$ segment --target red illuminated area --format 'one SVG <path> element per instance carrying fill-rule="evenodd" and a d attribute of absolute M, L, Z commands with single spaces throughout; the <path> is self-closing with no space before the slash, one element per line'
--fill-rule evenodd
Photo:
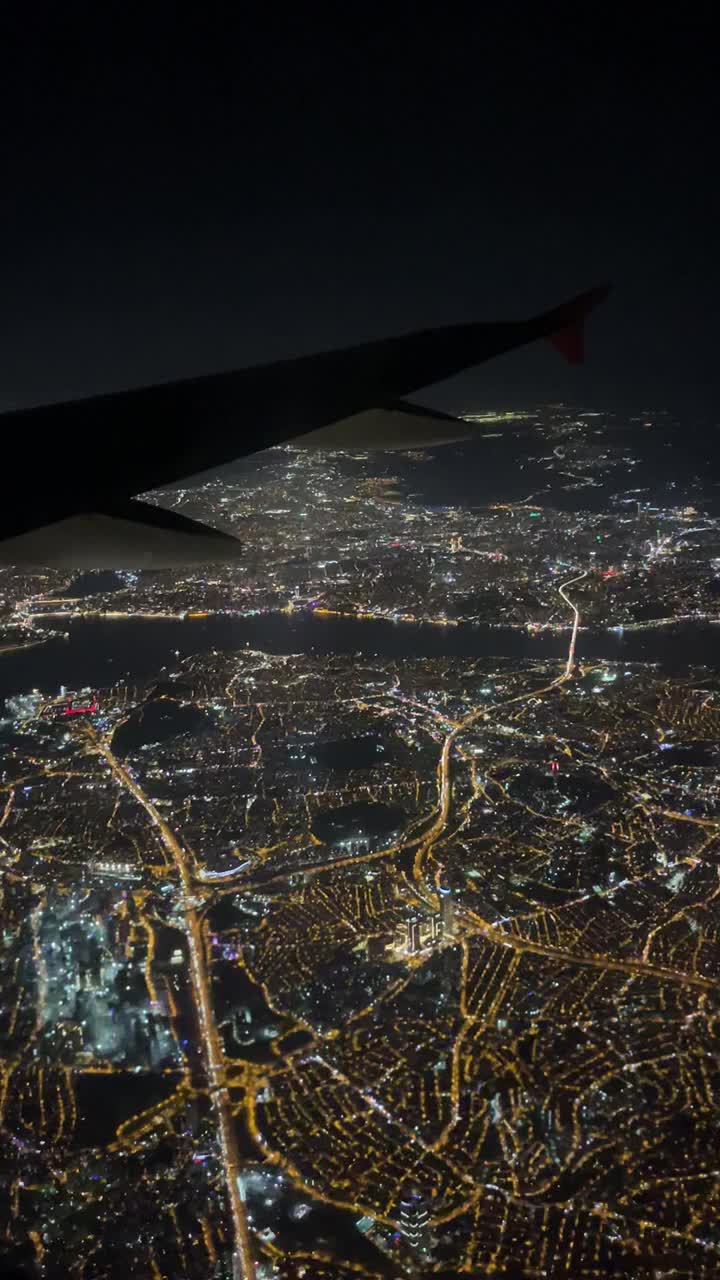
<path fill-rule="evenodd" d="M 93 693 L 90 703 L 78 703 L 71 697 L 68 698 L 67 703 L 62 712 L 62 716 L 74 716 L 89 715 L 95 713 L 98 709 L 97 694 Z"/>

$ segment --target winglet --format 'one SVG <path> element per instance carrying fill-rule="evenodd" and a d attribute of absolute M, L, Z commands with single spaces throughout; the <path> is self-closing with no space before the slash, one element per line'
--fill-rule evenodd
<path fill-rule="evenodd" d="M 548 336 L 547 341 L 564 356 L 568 363 L 575 365 L 584 363 L 585 349 L 584 319 L 571 327 L 566 328 Z"/>
<path fill-rule="evenodd" d="M 538 324 L 542 325 L 543 332 L 542 336 L 572 364 L 581 364 L 584 360 L 584 331 L 585 321 L 589 313 L 607 297 L 610 291 L 610 286 L 599 286 L 584 293 L 538 318 Z"/>

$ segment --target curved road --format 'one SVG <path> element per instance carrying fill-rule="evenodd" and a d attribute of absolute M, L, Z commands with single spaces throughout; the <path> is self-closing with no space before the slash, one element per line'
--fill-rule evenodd
<path fill-rule="evenodd" d="M 573 612 L 574 618 L 565 674 L 567 678 L 572 675 L 575 659 L 575 649 L 580 620 L 580 615 L 578 607 L 571 601 L 565 593 L 565 588 L 570 586 L 583 579 L 587 576 L 587 570 L 583 572 L 560 585 L 557 591 Z"/>

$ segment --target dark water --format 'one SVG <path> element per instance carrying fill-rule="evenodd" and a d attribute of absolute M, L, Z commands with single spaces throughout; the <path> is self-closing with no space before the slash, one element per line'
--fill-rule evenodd
<path fill-rule="evenodd" d="M 441 447 L 432 451 L 432 462 L 422 466 L 398 454 L 387 463 L 388 473 L 399 476 L 404 489 L 413 491 L 425 504 L 458 506 L 468 508 L 492 502 L 521 500 L 533 492 L 536 505 L 561 511 L 607 512 L 615 495 L 629 487 L 649 490 L 657 506 L 674 506 L 697 500 L 698 486 L 702 487 L 702 507 L 711 507 L 712 494 L 707 492 L 708 459 L 717 472 L 715 432 L 685 423 L 681 431 L 669 421 L 662 425 L 657 420 L 652 432 L 616 423 L 595 437 L 592 426 L 586 423 L 586 444 L 601 443 L 617 458 L 632 456 L 632 468 L 624 464 L 606 471 L 588 470 L 569 442 L 562 446 L 567 460 L 555 459 L 550 470 L 546 458 L 552 447 L 538 435 L 535 423 L 480 429 L 475 438 L 453 448 Z M 579 473 L 586 475 L 589 482 L 578 486 L 566 472 Z"/>
<path fill-rule="evenodd" d="M 182 657 L 215 649 L 238 650 L 249 647 L 276 653 L 359 654 L 364 656 L 541 659 L 565 657 L 570 632 L 528 634 L 525 630 L 481 625 L 440 626 L 338 618 L 318 618 L 310 614 L 269 614 L 246 619 L 222 614 L 196 620 L 147 620 L 83 621 L 70 623 L 68 639 L 49 639 L 48 644 L 0 655 L 0 698 L 37 687 L 43 692 L 54 693 L 62 683 L 70 688 L 107 686 L 124 677 L 142 681 L 177 667 Z M 636 631 L 579 633 L 578 657 L 631 662 L 656 662 L 668 670 L 682 671 L 690 664 L 720 666 L 720 627 L 710 624 L 682 625 Z M 57 620 L 55 628 L 65 627 L 65 620 Z"/>

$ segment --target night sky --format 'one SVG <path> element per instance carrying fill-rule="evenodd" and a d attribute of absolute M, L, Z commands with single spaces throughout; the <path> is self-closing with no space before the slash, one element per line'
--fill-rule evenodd
<path fill-rule="evenodd" d="M 646 8 L 582 5 L 577 26 L 560 23 L 552 6 L 502 5 L 500 18 L 479 4 L 474 20 L 448 22 L 447 8 L 395 4 L 391 14 L 369 5 L 340 6 L 330 25 L 313 5 L 258 7 L 250 20 L 223 18 L 224 6 L 193 6 L 192 22 L 162 3 L 136 5 L 104 4 L 7 5 L 0 16 L 3 117 L 1 141 L 2 319 L 0 405 L 7 408 L 253 363 L 455 321 L 523 318 L 599 281 L 612 280 L 615 294 L 590 326 L 588 366 L 576 373 L 547 349 L 514 353 L 426 399 L 452 409 L 558 398 L 598 407 L 668 405 L 688 416 L 716 416 L 720 402 L 717 326 L 719 204 L 714 116 L 719 105 L 704 5 L 693 6 L 689 21 L 631 31 L 626 16 Z"/>

